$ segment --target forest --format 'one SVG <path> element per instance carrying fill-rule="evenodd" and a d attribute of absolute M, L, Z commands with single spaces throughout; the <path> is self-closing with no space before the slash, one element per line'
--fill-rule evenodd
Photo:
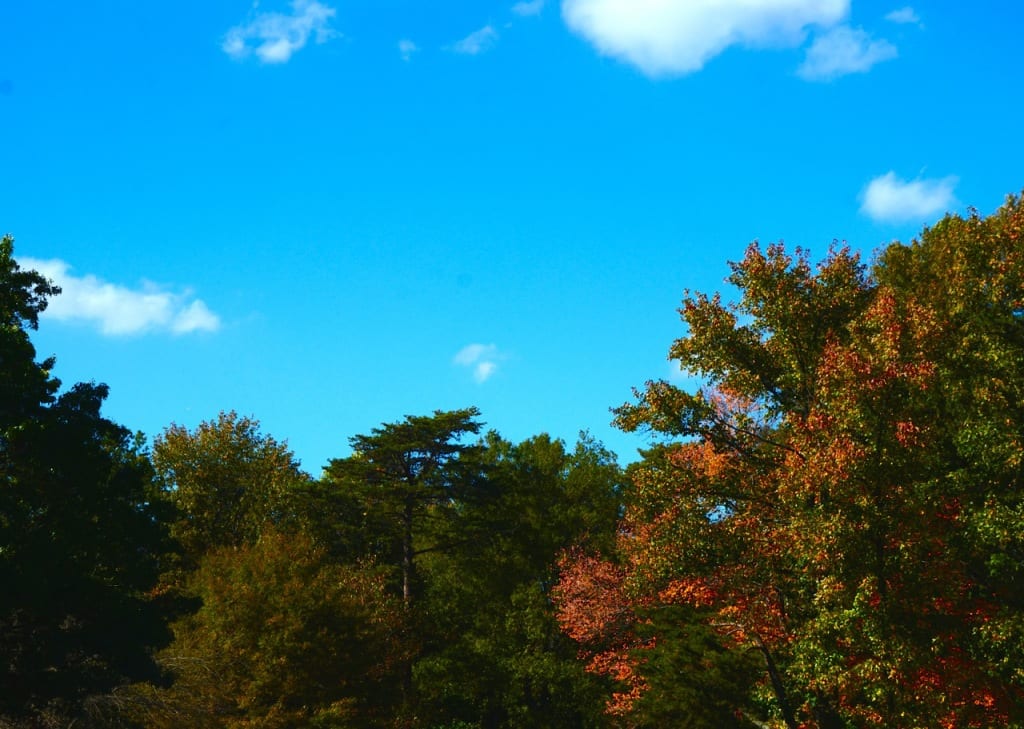
<path fill-rule="evenodd" d="M 730 299 L 717 292 L 683 292 L 681 330 L 668 355 L 702 384 L 690 392 L 664 379 L 638 385 L 631 400 L 613 409 L 617 427 L 648 434 L 650 446 L 628 467 L 586 433 L 570 444 L 541 433 L 517 444 L 488 429 L 476 408 L 411 415 L 350 438 L 351 455 L 333 459 L 317 479 L 304 472 L 285 442 L 265 433 L 256 417 L 225 411 L 191 429 L 173 423 L 151 439 L 101 414 L 108 388 L 95 382 L 63 386 L 30 341 L 57 286 L 17 263 L 11 236 L 0 245 L 0 729 L 195 727 L 199 729 L 371 728 L 418 729 L 741 727 L 796 729 L 1024 727 L 1024 201 L 1012 195 L 995 214 L 948 215 L 908 244 L 890 243 L 868 259 L 837 243 L 818 261 L 802 248 L 753 244 L 730 267 Z"/>

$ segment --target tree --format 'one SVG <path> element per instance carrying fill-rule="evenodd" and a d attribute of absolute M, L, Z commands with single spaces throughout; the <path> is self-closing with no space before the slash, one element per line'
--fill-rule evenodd
<path fill-rule="evenodd" d="M 480 473 L 479 446 L 462 442 L 464 436 L 477 434 L 481 428 L 476 407 L 452 411 L 437 411 L 431 416 L 407 416 L 403 421 L 374 428 L 370 434 L 351 437 L 352 455 L 344 459 L 332 459 L 325 471 L 322 489 L 336 494 L 341 508 L 356 508 L 363 526 L 360 542 L 371 550 L 360 558 L 397 570 L 407 639 L 398 713 L 406 723 L 415 722 L 419 702 L 414 683 L 414 663 L 422 652 L 430 630 L 417 603 L 424 590 L 418 567 L 423 556 L 448 550 L 453 544 L 473 540 L 473 526 L 460 516 L 465 502 L 480 498 L 487 485 Z M 352 525 L 352 516 L 342 515 L 342 522 Z M 340 509 L 331 509 L 336 518 Z"/>
<path fill-rule="evenodd" d="M 370 435 L 356 435 L 349 440 L 354 454 L 347 458 L 330 460 L 324 479 L 344 496 L 355 494 L 370 521 L 375 520 L 385 538 L 381 544 L 383 560 L 398 558 L 401 574 L 401 593 L 406 607 L 412 604 L 415 589 L 417 557 L 444 548 L 451 534 L 445 535 L 446 522 L 461 501 L 474 498 L 483 482 L 479 477 L 479 465 L 473 459 L 480 447 L 460 442 L 465 436 L 477 434 L 481 428 L 476 407 L 452 411 L 437 411 L 431 416 L 407 416 L 403 421 L 374 428 Z"/>
<path fill-rule="evenodd" d="M 99 411 L 108 392 L 105 385 L 79 384 L 60 394 L 60 382 L 50 375 L 54 358 L 38 363 L 26 329 L 35 329 L 48 297 L 60 292 L 35 271 L 22 271 L 14 259 L 12 238 L 0 240 L 0 586 L 0 723 L 29 726 L 83 724 L 102 707 L 109 691 L 130 681 L 156 679 L 159 675 L 150 651 L 168 640 L 162 605 L 148 594 L 155 584 L 163 556 L 169 547 L 161 506 L 151 482 L 152 473 L 138 440 L 122 427 L 104 418 Z"/>
<path fill-rule="evenodd" d="M 423 715 L 439 726 L 457 719 L 485 729 L 504 727 L 597 727 L 606 724 L 599 707 L 604 682 L 586 674 L 576 658 L 576 648 L 557 628 L 549 591 L 556 578 L 555 559 L 561 549 L 581 540 L 596 544 L 611 543 L 621 502 L 622 474 L 613 455 L 585 434 L 572 450 L 563 442 L 541 434 L 514 445 L 491 432 L 485 436 L 480 457 L 485 466 L 488 498 L 464 502 L 453 525 L 470 524 L 474 538 L 426 555 L 420 564 L 424 587 L 420 603 L 425 644 L 413 670 Z"/>
<path fill-rule="evenodd" d="M 255 543 L 265 525 L 279 524 L 292 518 L 290 498 L 294 491 L 308 482 L 287 445 L 261 433 L 259 421 L 233 412 L 220 413 L 215 420 L 204 421 L 192 431 L 174 423 L 155 439 L 152 458 L 159 482 L 181 514 L 173 526 L 173 533 L 183 546 L 188 563 L 195 564 L 205 552 L 223 546 L 236 546 Z"/>
<path fill-rule="evenodd" d="M 730 645 L 707 621 L 700 607 L 629 594 L 626 585 L 627 569 L 577 548 L 563 553 L 560 562 L 562 573 L 553 595 L 558 607 L 557 617 L 567 634 L 577 642 L 591 672 L 613 679 L 613 690 L 606 704 L 606 713 L 626 720 L 629 727 L 715 727 L 735 725 L 738 720 L 758 710 L 750 695 L 758 674 L 755 657 L 751 653 L 730 650 Z"/>
<path fill-rule="evenodd" d="M 401 602 L 388 592 L 384 576 L 370 565 L 337 565 L 304 534 L 285 534 L 268 527 L 253 544 L 218 548 L 205 555 L 192 579 L 193 588 L 203 601 L 200 610 L 174 624 L 175 642 L 161 654 L 161 661 L 176 678 L 169 688 L 136 687 L 128 701 L 137 720 L 152 728 L 185 726 L 239 729 L 302 727 L 372 727 L 389 725 L 403 659 L 401 652 Z"/>
<path fill-rule="evenodd" d="M 645 427 L 681 442 L 654 449 L 632 473 L 635 493 L 623 529 L 622 550 L 631 568 L 626 591 L 703 609 L 718 607 L 711 618 L 727 641 L 762 654 L 765 694 L 777 718 L 793 729 L 797 724 L 798 707 L 784 670 L 795 607 L 802 606 L 801 556 L 794 552 L 784 503 L 786 469 L 803 458 L 789 438 L 807 420 L 818 394 L 818 364 L 829 343 L 846 339 L 845 326 L 862 312 L 872 291 L 861 263 L 846 249 L 835 249 L 815 272 L 802 250 L 793 259 L 779 246 L 751 246 L 728 280 L 743 292 L 739 303 L 725 306 L 718 296 L 687 295 L 681 313 L 690 333 L 674 343 L 670 353 L 683 367 L 703 377 L 709 385 L 692 395 L 663 382 L 650 382 L 637 403 L 618 409 L 618 424 L 627 429 Z"/>
<path fill-rule="evenodd" d="M 37 330 L 39 315 L 46 309 L 49 298 L 60 293 L 60 289 L 36 271 L 23 271 L 13 257 L 13 238 L 8 235 L 0 239 L 0 338 L 0 362 L 4 376 L 0 381 L 0 427 L 7 429 L 22 421 L 29 414 L 37 412 L 39 407 L 53 403 L 61 382 L 49 375 L 57 360 L 51 357 L 40 363 L 35 362 L 35 350 L 30 341 L 27 330 Z"/>
<path fill-rule="evenodd" d="M 406 419 L 352 439 L 353 456 L 331 462 L 316 500 L 328 507 L 332 492 L 338 508 L 320 508 L 330 524 L 339 524 L 345 535 L 330 544 L 337 555 L 358 544 L 382 564 L 393 564 L 405 608 L 408 664 L 403 696 L 405 719 L 415 726 L 474 726 L 488 729 L 512 726 L 575 727 L 603 725 L 598 699 L 602 682 L 584 673 L 575 658 L 576 648 L 558 631 L 548 593 L 554 578 L 554 558 L 560 549 L 584 538 L 609 542 L 620 504 L 621 473 L 611 454 L 587 437 L 572 450 L 544 435 L 513 445 L 492 432 L 469 444 L 464 438 L 479 433 L 478 410 L 469 409 Z"/>
<path fill-rule="evenodd" d="M 648 428 L 662 439 L 631 472 L 635 492 L 621 530 L 616 566 L 625 612 L 624 636 L 630 640 L 658 627 L 645 621 L 644 611 L 677 605 L 715 631 L 721 646 L 762 656 L 760 680 L 739 711 L 756 723 L 794 727 L 907 726 L 1021 726 L 1024 685 L 1020 665 L 1024 514 L 1019 493 L 1024 384 L 1024 250 L 1021 200 L 1013 198 L 994 216 L 948 217 L 908 246 L 893 243 L 868 270 L 846 248 L 835 249 L 814 269 L 803 250 L 791 257 L 781 246 L 751 247 L 729 278 L 742 294 L 732 306 L 715 297 L 687 294 L 681 313 L 689 331 L 672 346 L 671 355 L 706 382 L 696 394 L 654 381 L 616 413 L 622 428 Z M 645 648 L 618 653 L 634 676 L 637 697 L 646 688 Z M 656 633 L 664 646 L 669 631 Z"/>

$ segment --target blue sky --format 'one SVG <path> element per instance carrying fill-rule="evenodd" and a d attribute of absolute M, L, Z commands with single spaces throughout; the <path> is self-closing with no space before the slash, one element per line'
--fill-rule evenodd
<path fill-rule="evenodd" d="M 34 338 L 40 357 L 55 353 L 62 381 L 99 380 L 112 386 L 107 415 L 152 436 L 174 421 L 191 427 L 229 408 L 261 419 L 264 431 L 288 442 L 310 473 L 348 451 L 347 438 L 408 414 L 477 405 L 488 425 L 516 440 L 544 431 L 571 441 L 584 428 L 629 461 L 644 440 L 612 430 L 609 412 L 647 379 L 676 377 L 665 352 L 682 330 L 676 311 L 685 289 L 715 291 L 749 242 L 784 240 L 822 255 L 836 238 L 868 254 L 891 240 L 908 240 L 947 210 L 990 212 L 1024 186 L 1020 37 L 1024 14 L 1016 3 L 882 2 L 855 0 L 551 0 L 541 1 L 281 0 L 156 3 L 58 2 L 0 4 L 0 230 L 16 236 L 16 255 L 64 286 Z"/>

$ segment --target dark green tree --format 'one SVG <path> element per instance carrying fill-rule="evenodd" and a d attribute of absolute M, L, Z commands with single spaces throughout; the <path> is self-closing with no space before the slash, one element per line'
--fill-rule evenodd
<path fill-rule="evenodd" d="M 162 605 L 147 595 L 156 583 L 163 555 L 169 547 L 161 504 L 152 485 L 152 473 L 138 438 L 100 414 L 107 386 L 79 383 L 60 395 L 60 382 L 50 375 L 54 358 L 38 363 L 27 331 L 36 328 L 47 299 L 60 291 L 35 271 L 22 271 L 13 257 L 13 239 L 0 240 L 0 648 L 0 722 L 21 727 L 83 725 L 104 710 L 104 697 L 121 684 L 158 677 L 150 651 L 168 640 Z"/>
<path fill-rule="evenodd" d="M 361 521 L 362 536 L 355 541 L 368 550 L 357 557 L 389 568 L 397 578 L 395 593 L 401 595 L 406 643 L 400 697 L 396 702 L 396 715 L 407 725 L 417 725 L 420 699 L 414 683 L 414 666 L 435 633 L 419 603 L 424 591 L 420 563 L 426 556 L 443 553 L 473 538 L 473 526 L 462 517 L 467 503 L 485 497 L 487 484 L 481 473 L 480 445 L 465 442 L 466 436 L 475 436 L 481 428 L 476 407 L 452 411 L 436 411 L 432 416 L 409 416 L 397 423 L 385 424 L 366 435 L 358 435 L 349 439 L 353 452 L 348 458 L 332 460 L 326 470 L 321 488 L 336 495 L 338 508 L 328 510 L 329 518 L 350 526 Z M 356 514 L 343 513 L 354 506 Z"/>
<path fill-rule="evenodd" d="M 744 711 L 761 670 L 758 656 L 751 652 L 734 651 L 701 616 L 685 606 L 662 605 L 639 611 L 641 620 L 637 628 L 638 638 L 646 647 L 640 652 L 643 663 L 640 668 L 646 687 L 630 713 L 630 724 L 638 729 L 659 729 L 670 726 L 680 729 L 693 729 L 741 725 L 756 726 L 750 720 L 751 714 Z"/>
<path fill-rule="evenodd" d="M 468 537 L 463 523 L 461 534 L 454 534 L 451 525 L 465 501 L 480 498 L 485 482 L 480 476 L 479 445 L 464 442 L 465 437 L 480 432 L 479 412 L 475 407 L 452 411 L 437 411 L 431 416 L 407 416 L 403 421 L 374 428 L 370 434 L 351 437 L 352 456 L 344 459 L 333 459 L 326 470 L 324 481 L 349 503 L 362 506 L 368 527 L 379 536 L 375 539 L 376 557 L 385 563 L 396 563 L 400 570 L 402 598 L 406 606 L 411 606 L 417 586 L 417 561 L 421 555 L 447 548 L 451 539 L 465 541 Z"/>
<path fill-rule="evenodd" d="M 575 542 L 612 545 L 621 504 L 623 479 L 613 454 L 585 435 L 572 450 L 561 441 L 543 434 L 514 445 L 491 432 L 484 439 L 483 459 L 490 498 L 465 504 L 459 516 L 476 527 L 474 540 L 444 552 L 425 555 L 422 565 L 424 588 L 422 607 L 428 641 L 415 667 L 416 685 L 429 726 L 458 720 L 480 727 L 597 727 L 607 723 L 600 704 L 606 682 L 586 673 L 576 656 L 578 647 L 560 633 L 548 592 L 557 577 L 555 562 L 559 552 Z"/>

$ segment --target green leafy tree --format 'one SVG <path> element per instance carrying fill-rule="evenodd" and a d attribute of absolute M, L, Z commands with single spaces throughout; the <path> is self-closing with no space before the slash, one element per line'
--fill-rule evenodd
<path fill-rule="evenodd" d="M 172 425 L 155 439 L 152 458 L 159 482 L 171 501 L 177 506 L 180 516 L 173 526 L 173 533 L 183 546 L 188 563 L 195 564 L 205 552 L 220 547 L 255 543 L 265 525 L 282 525 L 295 519 L 292 495 L 309 482 L 286 444 L 260 432 L 259 421 L 233 412 L 221 413 L 215 420 L 205 421 L 191 431 L 181 425 Z"/>
<path fill-rule="evenodd" d="M 371 566 L 336 564 L 304 534 L 285 534 L 269 527 L 253 544 L 218 548 L 205 555 L 192 578 L 192 590 L 202 598 L 202 608 L 174 624 L 175 642 L 161 654 L 161 661 L 176 679 L 169 688 L 135 687 L 129 702 L 138 721 L 154 729 L 186 726 L 231 729 L 277 729 L 307 727 L 368 727 L 389 726 L 404 658 L 401 654 L 402 607 L 399 599 L 389 591 L 383 575 Z"/>
<path fill-rule="evenodd" d="M 13 258 L 13 240 L 7 236 L 0 241 L 0 586 L 0 724 L 34 727 L 84 725 L 103 714 L 111 690 L 130 681 L 158 678 L 150 650 L 168 641 L 162 605 L 149 597 L 169 545 L 148 462 L 131 433 L 102 416 L 100 410 L 108 391 L 105 385 L 79 384 L 58 395 L 61 383 L 50 375 L 54 359 L 38 363 L 27 330 L 35 329 L 48 297 L 60 292 L 36 272 L 22 270 Z"/>

